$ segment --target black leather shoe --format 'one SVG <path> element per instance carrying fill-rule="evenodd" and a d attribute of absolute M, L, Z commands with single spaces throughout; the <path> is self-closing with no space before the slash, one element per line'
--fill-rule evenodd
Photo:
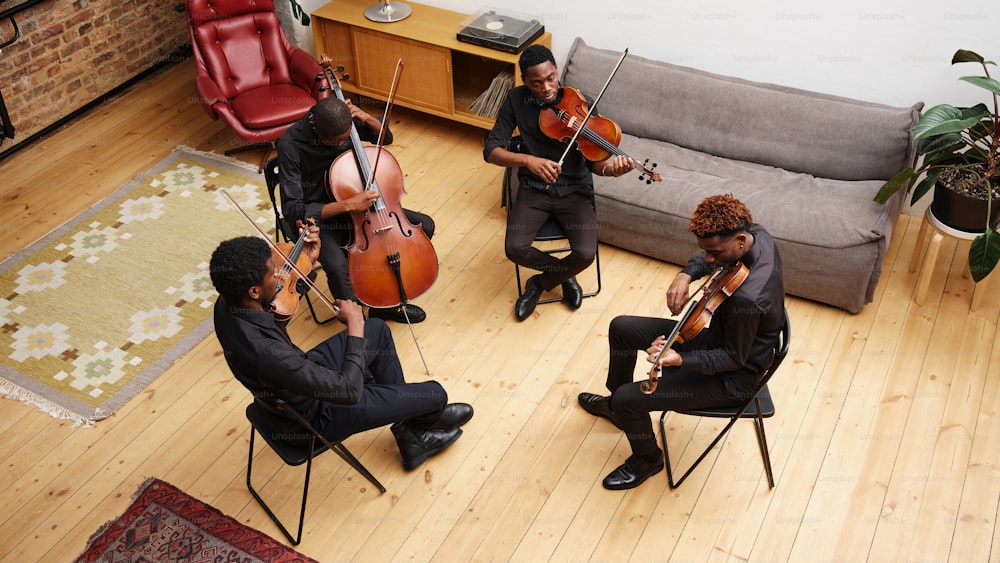
<path fill-rule="evenodd" d="M 446 430 L 462 426 L 468 422 L 473 416 L 474 411 L 471 405 L 464 403 L 452 403 L 445 406 L 442 413 L 438 419 L 432 423 L 428 425 L 429 428 L 437 430 Z"/>
<path fill-rule="evenodd" d="M 457 440 L 462 435 L 462 430 L 458 428 L 452 428 L 448 430 L 436 430 L 422 426 L 410 421 L 397 423 L 392 425 L 391 430 L 396 440 L 402 459 L 404 469 L 411 470 L 422 464 L 431 456 L 441 452 Z"/>
<path fill-rule="evenodd" d="M 581 407 L 587 412 L 595 416 L 605 418 L 612 422 L 617 427 L 622 430 L 621 425 L 617 416 L 609 407 L 610 397 L 583 392 L 578 395 L 578 401 Z"/>
<path fill-rule="evenodd" d="M 405 305 L 392 308 L 369 308 L 369 318 L 373 317 L 382 319 L 388 321 L 393 321 L 401 323 L 406 323 L 408 317 L 410 324 L 416 324 L 426 320 L 426 314 L 422 308 L 410 304 Z M 406 307 L 404 315 L 403 307 Z"/>
<path fill-rule="evenodd" d="M 514 309 L 515 316 L 518 321 L 522 321 L 531 315 L 534 310 L 543 291 L 538 282 L 538 276 L 533 276 L 527 280 L 522 296 L 516 301 Z"/>
<path fill-rule="evenodd" d="M 664 464 L 662 457 L 655 462 L 648 462 L 634 455 L 628 458 L 625 463 L 610 473 L 603 481 L 604 488 L 611 490 L 624 490 L 637 487 L 647 479 L 663 470 Z"/>
<path fill-rule="evenodd" d="M 562 287 L 563 297 L 562 301 L 567 304 L 570 309 L 575 310 L 579 309 L 581 307 L 583 298 L 583 291 L 574 276 L 568 280 L 562 283 Z"/>

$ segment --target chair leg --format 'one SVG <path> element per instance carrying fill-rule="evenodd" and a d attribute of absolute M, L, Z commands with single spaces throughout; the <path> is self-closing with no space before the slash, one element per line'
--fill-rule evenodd
<path fill-rule="evenodd" d="M 319 325 L 323 325 L 328 323 L 336 319 L 336 315 L 331 315 L 325 319 L 321 320 L 318 316 L 313 304 L 312 303 L 308 292 L 303 294 L 313 319 L 315 323 Z"/>
<path fill-rule="evenodd" d="M 602 287 L 601 272 L 600 263 L 599 246 L 595 253 L 596 279 L 597 286 L 593 292 L 585 293 L 582 297 L 592 297 L 598 295 L 600 292 Z"/>
<path fill-rule="evenodd" d="M 380 493 L 386 493 L 386 488 L 380 482 L 342 443 L 337 443 L 333 449 L 336 453 L 377 488 L 379 489 Z"/>
<path fill-rule="evenodd" d="M 768 482 L 770 488 L 775 488 L 774 479 L 767 443 L 763 420 L 761 414 L 761 405 L 759 399 L 755 399 L 755 405 L 758 413 L 754 420 L 755 428 L 758 442 Z"/>
<path fill-rule="evenodd" d="M 665 466 L 667 471 L 668 483 L 671 489 L 675 489 L 679 487 L 693 471 L 709 454 L 720 441 L 724 438 L 739 419 L 739 416 L 732 417 L 725 426 L 695 461 L 688 468 L 675 483 L 673 476 L 673 470 L 670 463 L 667 445 L 664 420 L 668 411 L 664 411 L 661 415 L 660 422 L 660 426 L 661 442 L 663 446 Z"/>
<path fill-rule="evenodd" d="M 252 475 L 253 449 L 256 432 L 255 428 L 251 425 L 251 433 L 248 459 L 246 483 L 248 488 L 252 495 L 292 545 L 298 545 L 301 540 L 302 533 L 307 500 L 307 496 L 311 473 L 312 455 L 307 459 L 303 488 L 297 535 L 295 538 L 291 534 L 263 499 L 259 492 L 254 489 L 252 485 Z M 315 437 L 310 443 L 310 450 L 315 446 Z"/>

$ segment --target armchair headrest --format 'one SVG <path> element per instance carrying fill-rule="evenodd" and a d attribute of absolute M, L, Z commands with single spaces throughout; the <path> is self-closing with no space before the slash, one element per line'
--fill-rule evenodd
<path fill-rule="evenodd" d="M 192 25 L 197 26 L 209 21 L 228 18 L 241 15 L 265 12 L 275 13 L 274 0 L 186 0 L 186 9 Z"/>

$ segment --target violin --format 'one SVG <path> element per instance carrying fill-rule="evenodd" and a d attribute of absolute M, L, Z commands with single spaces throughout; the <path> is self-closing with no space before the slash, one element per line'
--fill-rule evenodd
<path fill-rule="evenodd" d="M 290 319 L 297 309 L 301 296 L 298 290 L 299 272 L 309 273 L 312 269 L 311 261 L 302 251 L 307 230 L 303 229 L 298 239 L 294 245 L 290 243 L 276 243 L 272 249 L 272 255 L 275 261 L 280 264 L 278 275 L 279 280 L 274 299 L 271 305 L 275 318 L 280 321 L 286 321 Z"/>
<path fill-rule="evenodd" d="M 641 171 L 640 180 L 645 180 L 647 184 L 663 181 L 661 175 L 655 171 L 656 163 L 650 164 L 647 158 L 641 163 L 618 148 L 622 134 L 620 126 L 613 120 L 590 112 L 588 102 L 579 91 L 571 87 L 563 86 L 555 103 L 545 106 L 552 111 L 542 111 L 539 115 L 539 128 L 547 136 L 565 143 L 570 141 L 575 137 L 578 150 L 590 161 L 598 162 L 613 156 L 627 156 Z"/>
<path fill-rule="evenodd" d="M 299 253 L 298 264 L 289 258 L 287 243 L 273 243 L 268 236 L 225 189 L 221 189 L 220 193 L 246 218 L 272 250 L 272 256 L 277 260 L 281 261 L 283 269 L 287 269 L 289 273 L 286 284 L 295 288 L 300 280 L 309 288 L 313 290 L 330 309 L 335 316 L 340 314 L 340 309 L 334 302 L 322 292 L 308 276 L 308 272 L 312 271 L 312 265 L 301 250 L 304 245 L 305 230 L 296 243 Z M 287 320 L 297 307 L 297 303 L 288 313 L 289 306 L 285 297 L 281 306 L 283 311 L 279 312 L 273 305 L 272 310 L 278 320 Z M 276 296 L 284 288 L 279 287 Z M 293 271 L 295 278 L 291 276 Z"/>
<path fill-rule="evenodd" d="M 438 276 L 438 259 L 433 246 L 421 226 L 409 223 L 400 204 L 400 198 L 404 194 L 402 172 L 396 159 L 381 144 L 397 83 L 395 76 L 377 146 L 363 146 L 355 126 L 351 124 L 350 137 L 353 150 L 337 157 L 331 165 L 326 178 L 328 195 L 334 200 L 342 201 L 364 191 L 373 190 L 379 194 L 373 205 L 364 211 L 351 213 L 355 235 L 348 249 L 349 276 L 356 295 L 361 302 L 371 307 L 384 308 L 406 305 L 408 299 L 420 296 L 432 286 Z M 345 102 L 340 82 L 331 69 L 329 56 L 322 55 L 320 61 L 338 98 Z M 403 64 L 400 60 L 397 64 L 397 75 Z"/>
<path fill-rule="evenodd" d="M 682 343 L 692 339 L 708 326 L 716 310 L 727 298 L 733 294 L 748 277 L 751 269 L 738 260 L 732 267 L 717 269 L 711 278 L 704 283 L 691 295 L 693 296 L 704 290 L 700 299 L 693 300 L 683 313 L 654 361 L 647 380 L 639 384 L 640 390 L 645 394 L 651 394 L 656 391 L 660 367 L 659 362 L 666 350 L 676 343 Z"/>

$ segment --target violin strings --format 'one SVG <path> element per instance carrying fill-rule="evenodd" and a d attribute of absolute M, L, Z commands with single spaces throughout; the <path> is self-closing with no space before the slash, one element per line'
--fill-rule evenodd
<path fill-rule="evenodd" d="M 587 139 L 604 150 L 612 154 L 619 156 L 629 156 L 615 145 L 588 127 L 584 127 L 582 133 Z M 569 125 L 575 130 L 579 130 L 579 125 L 576 123 L 570 124 L 568 115 L 564 112 L 560 112 L 560 120 Z"/>
<path fill-rule="evenodd" d="M 270 248 L 282 258 L 283 263 L 298 275 L 306 284 L 310 289 L 315 290 L 317 295 L 331 310 L 335 315 L 339 315 L 340 311 L 339 307 L 316 286 L 314 282 L 293 263 L 289 258 L 270 238 L 256 223 L 229 193 L 226 189 L 219 189 L 220 193 L 234 206 L 253 227 Z"/>

